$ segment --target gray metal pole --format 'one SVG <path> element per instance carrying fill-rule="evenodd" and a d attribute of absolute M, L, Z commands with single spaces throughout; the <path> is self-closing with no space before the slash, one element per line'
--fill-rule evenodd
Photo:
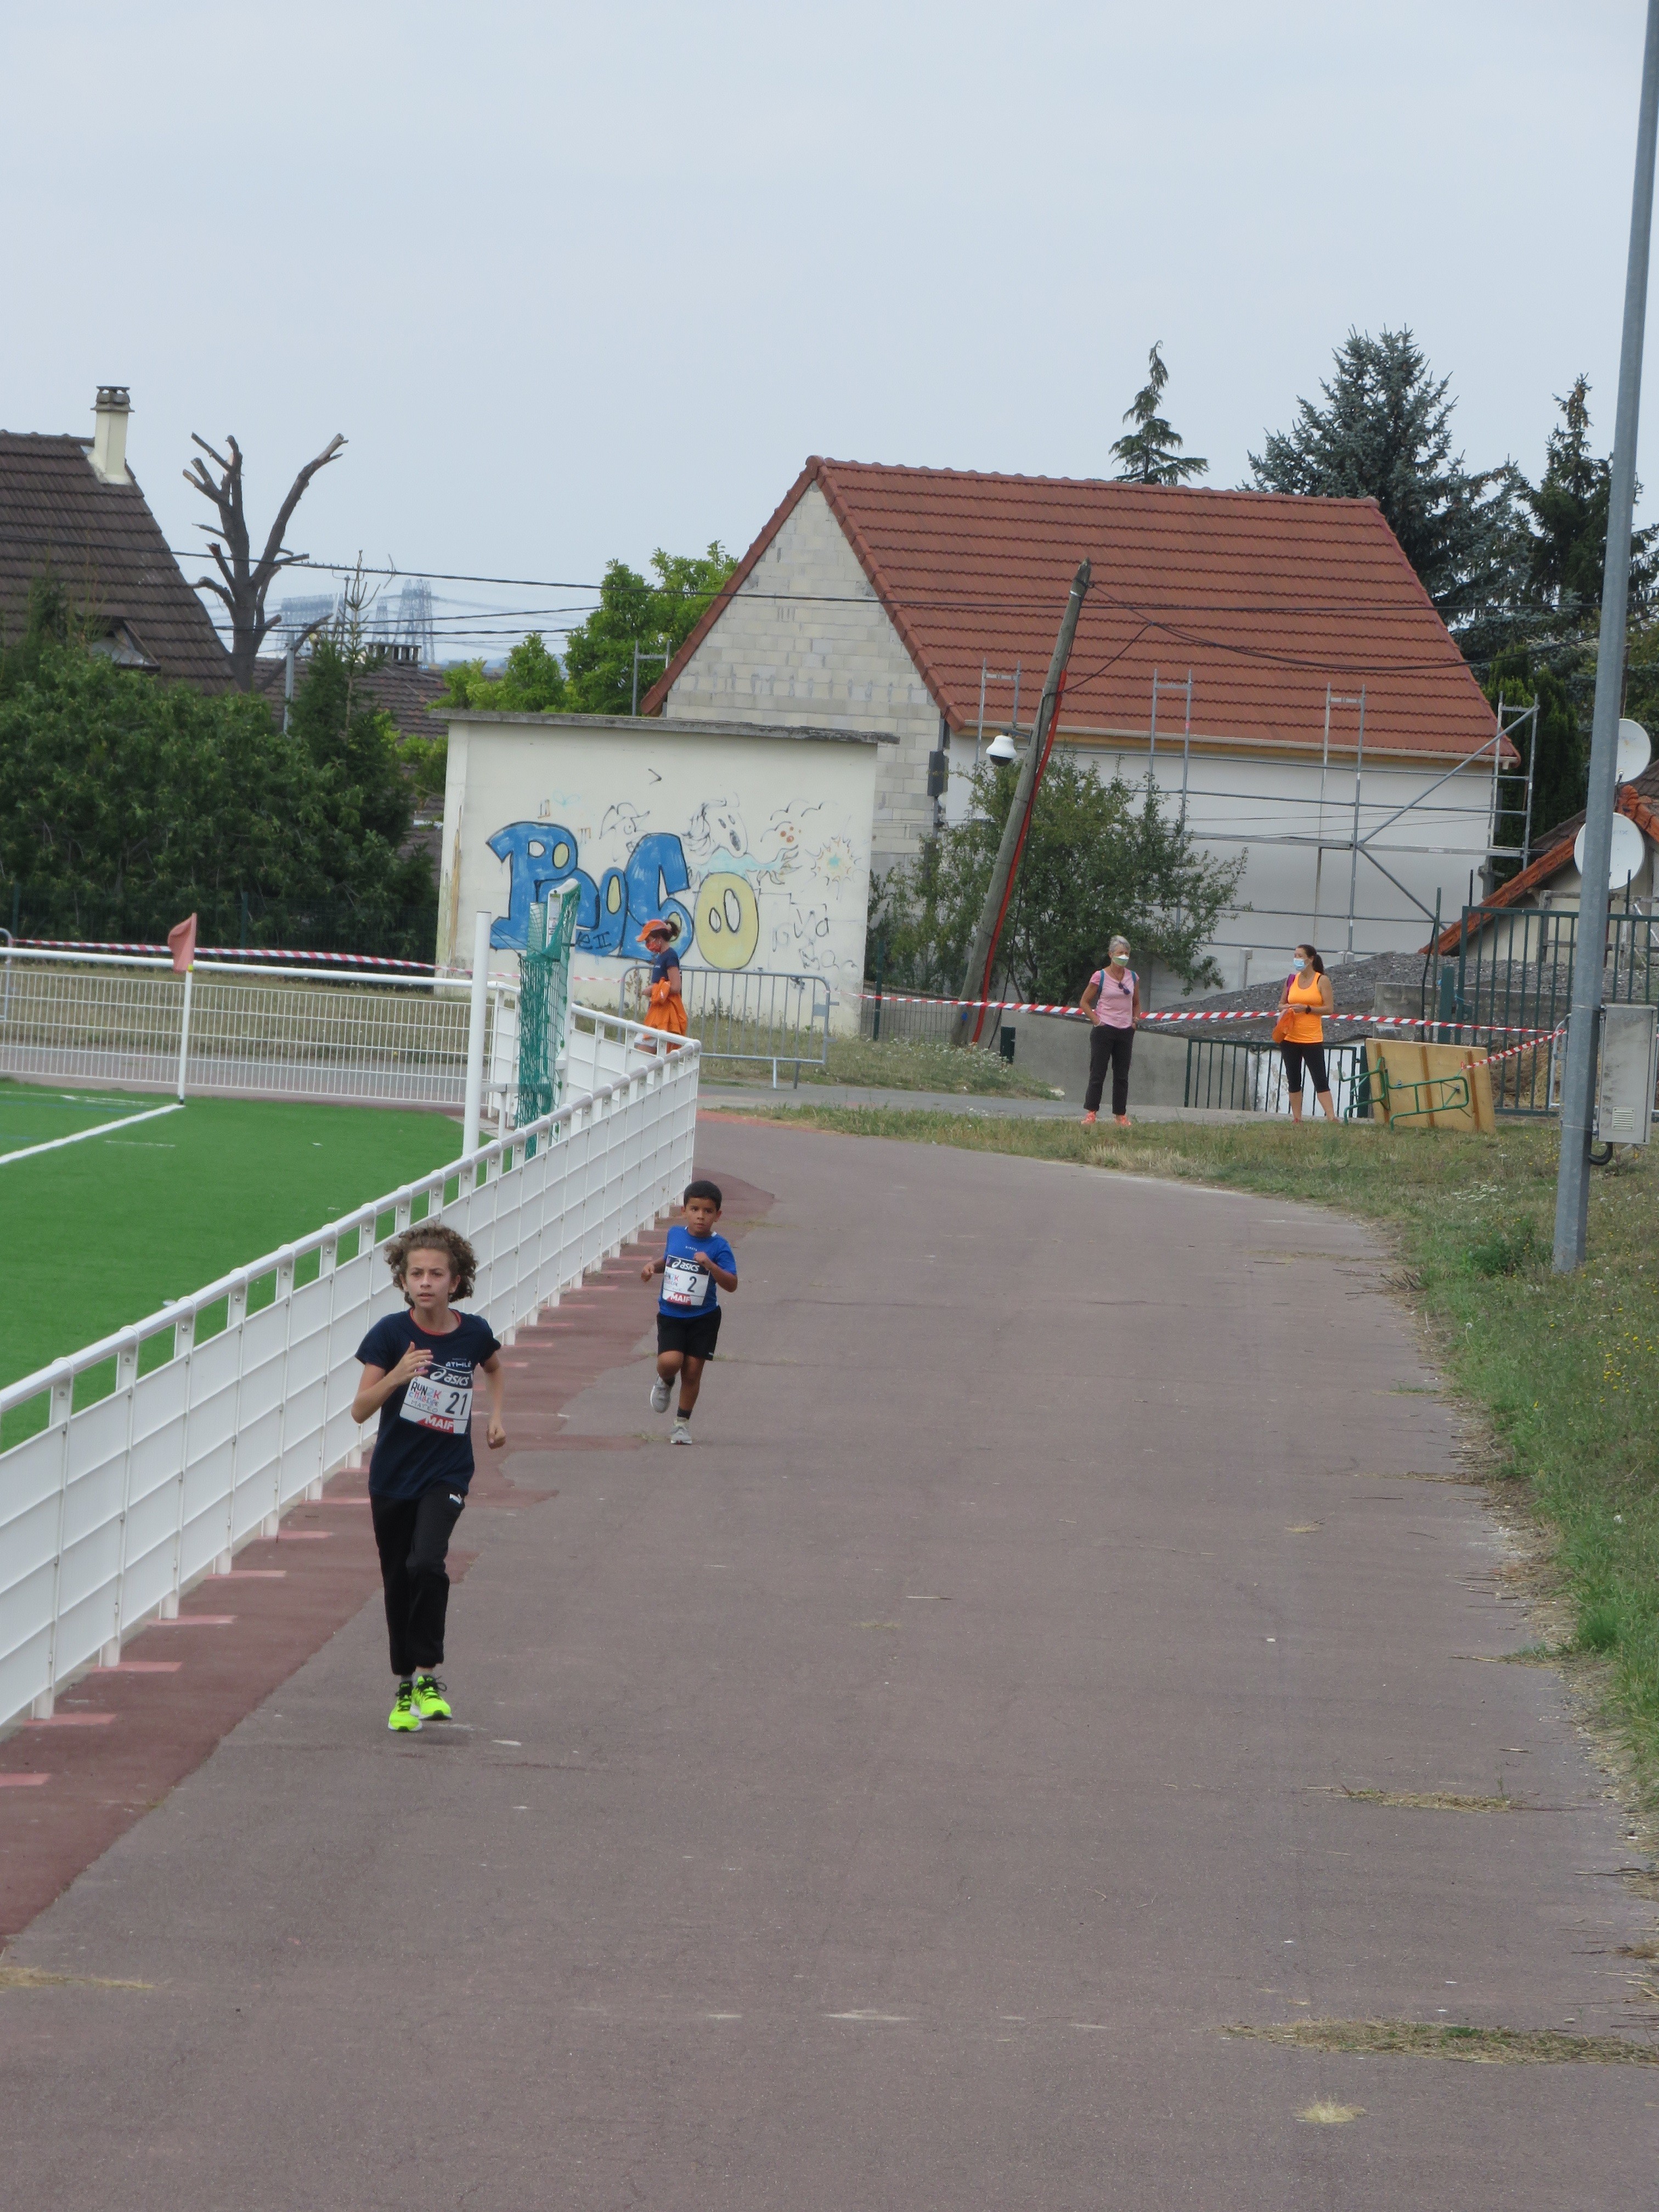
<path fill-rule="evenodd" d="M 1586 1251 L 1594 1096 L 1608 908 L 1611 830 L 1616 787 L 1617 727 L 1622 700 L 1639 401 L 1659 111 L 1659 0 L 1649 0 L 1638 119 L 1638 130 L 1613 449 L 1586 818 L 1583 877 L 1561 1109 L 1561 1130 L 1553 1256 L 1554 1270 L 1569 1273 L 1583 1265 Z"/>
<path fill-rule="evenodd" d="M 965 1000 L 988 995 L 987 966 L 1020 836 L 1032 799 L 1036 774 L 1055 710 L 1057 693 L 1068 661 L 1083 601 L 1091 580 L 1091 565 L 1086 558 L 1077 570 L 1060 627 L 1048 672 L 981 909 L 969 950 L 962 994 Z M 967 1010 L 956 1034 L 959 1042 L 965 1039 L 975 1025 Z"/>

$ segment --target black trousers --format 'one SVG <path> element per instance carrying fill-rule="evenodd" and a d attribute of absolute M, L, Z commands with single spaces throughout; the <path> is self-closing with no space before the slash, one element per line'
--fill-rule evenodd
<path fill-rule="evenodd" d="M 371 1495 L 372 1522 L 381 1567 L 392 1673 L 401 1679 L 434 1669 L 442 1663 L 449 1581 L 446 1568 L 447 1546 L 465 1504 L 464 1495 L 441 1483 L 429 1486 L 416 1500 L 389 1499 Z"/>
<path fill-rule="evenodd" d="M 1118 1117 L 1127 1113 L 1129 1072 L 1135 1032 L 1132 1027 L 1120 1029 L 1097 1024 L 1091 1035 L 1090 1073 L 1085 1097 L 1085 1110 L 1093 1114 L 1099 1109 L 1109 1062 L 1112 1072 L 1112 1113 Z"/>
<path fill-rule="evenodd" d="M 1304 1070 L 1311 1079 L 1316 1094 L 1326 1093 L 1330 1088 L 1324 1048 L 1322 1044 L 1296 1045 L 1287 1042 L 1280 1044 L 1290 1097 L 1300 1099 L 1304 1091 Z"/>

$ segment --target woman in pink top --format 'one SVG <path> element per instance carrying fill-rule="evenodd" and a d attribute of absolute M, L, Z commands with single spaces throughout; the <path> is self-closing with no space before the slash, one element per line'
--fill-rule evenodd
<path fill-rule="evenodd" d="M 1093 1023 L 1089 1081 L 1085 1091 L 1084 1124 L 1093 1124 L 1097 1119 L 1109 1062 L 1112 1072 L 1112 1112 L 1119 1126 L 1130 1126 L 1127 1110 L 1129 1071 L 1136 1022 L 1143 1013 L 1137 975 L 1127 967 L 1130 948 L 1127 939 L 1117 935 L 1110 940 L 1108 965 L 1093 974 L 1080 1000 L 1081 1009 Z"/>

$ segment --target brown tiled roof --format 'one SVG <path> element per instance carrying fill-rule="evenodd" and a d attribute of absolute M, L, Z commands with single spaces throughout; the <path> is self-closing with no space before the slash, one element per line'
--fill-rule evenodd
<path fill-rule="evenodd" d="M 161 675 L 214 691 L 228 688 L 230 665 L 206 610 L 182 574 L 137 483 L 106 483 L 95 474 L 88 458 L 91 441 L 76 436 L 0 432 L 0 623 L 9 637 L 23 627 L 31 582 L 48 567 L 74 600 L 112 629 L 120 625 Z"/>
<path fill-rule="evenodd" d="M 442 671 L 431 667 L 404 664 L 388 664 L 366 671 L 361 681 L 376 706 L 386 710 L 401 732 L 430 738 L 443 734 L 445 725 L 426 711 L 446 693 L 446 684 Z M 279 720 L 283 702 L 285 661 L 280 658 L 261 657 L 254 662 L 256 692 L 268 700 Z"/>
<path fill-rule="evenodd" d="M 1573 863 L 1575 842 L 1586 817 L 1583 810 L 1548 831 L 1539 840 L 1540 855 L 1487 898 L 1470 924 L 1472 935 L 1484 927 L 1488 912 L 1523 904 L 1528 896 Z M 1634 822 L 1652 845 L 1659 846 L 1659 763 L 1617 788 L 1614 809 Z M 1464 927 L 1461 921 L 1444 929 L 1435 944 L 1442 955 L 1457 951 Z"/>
<path fill-rule="evenodd" d="M 982 660 L 1004 672 L 1021 663 L 1023 720 L 1039 694 L 1073 575 L 1084 556 L 1094 565 L 1060 720 L 1062 731 L 1146 732 L 1154 673 L 1182 681 L 1192 667 L 1194 734 L 1267 745 L 1320 745 L 1328 683 L 1340 693 L 1366 692 L 1365 750 L 1466 757 L 1492 738 L 1493 714 L 1375 502 L 843 463 L 812 459 L 642 706 L 646 713 L 663 712 L 669 689 L 810 485 L 818 485 L 938 705 L 954 730 L 975 726 Z M 1332 750 L 1352 751 L 1356 716 L 1351 708 L 1333 717 Z M 1006 686 L 990 694 L 987 720 L 1006 719 Z M 1161 727 L 1173 713 L 1167 694 L 1158 708 Z"/>

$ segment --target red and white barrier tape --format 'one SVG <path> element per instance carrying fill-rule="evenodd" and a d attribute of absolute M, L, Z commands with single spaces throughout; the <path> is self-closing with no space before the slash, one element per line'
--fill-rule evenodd
<path fill-rule="evenodd" d="M 951 1009 L 1024 1012 L 1084 1018 L 1084 1010 L 1075 1005 L 969 1000 L 947 1000 L 864 991 L 858 995 L 866 1002 L 887 1005 L 926 1005 Z M 1466 1021 L 1449 1024 L 1438 1016 L 1382 1017 L 1370 1014 L 1332 1013 L 1322 1018 L 1340 1024 L 1366 1024 L 1377 1029 L 1458 1027 L 1478 1027 L 1493 1034 L 1509 1034 L 1533 1039 L 1559 1033 L 1527 1026 Z M 1192 1010 L 1151 1012 L 1140 1016 L 1141 1025 L 1191 1023 L 1272 1023 L 1277 1019 L 1277 1010 Z"/>
<path fill-rule="evenodd" d="M 380 956 L 245 946 L 232 948 L 198 946 L 197 956 L 200 959 L 244 960 L 262 963 L 282 963 L 311 965 L 337 965 L 424 974 L 435 973 L 433 963 Z M 58 940 L 21 938 L 15 940 L 20 948 L 146 956 L 167 956 L 168 945 L 118 941 Z"/>

